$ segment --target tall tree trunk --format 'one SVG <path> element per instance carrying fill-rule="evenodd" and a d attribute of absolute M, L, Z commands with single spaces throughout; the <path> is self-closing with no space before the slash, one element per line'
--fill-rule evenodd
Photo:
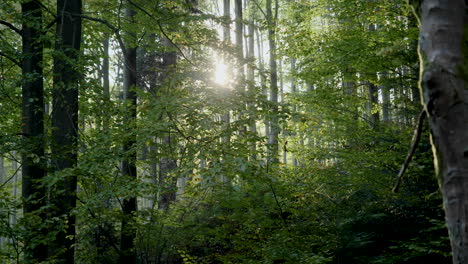
<path fill-rule="evenodd" d="M 263 54 L 263 38 L 261 37 L 261 33 L 259 29 L 257 29 L 256 32 L 257 39 L 257 43 L 259 66 L 260 84 L 262 91 L 263 94 L 267 99 L 268 95 L 268 90 L 266 84 L 266 74 L 264 69 Z M 265 118 L 264 123 L 265 131 L 265 135 L 268 139 L 270 132 L 268 118 Z"/>
<path fill-rule="evenodd" d="M 278 80 L 277 73 L 276 50 L 275 32 L 276 24 L 276 17 L 273 17 L 272 10 L 272 0 L 266 0 L 266 12 L 268 24 L 268 37 L 270 57 L 270 88 L 271 92 L 270 97 L 270 101 L 272 102 L 271 113 L 270 132 L 268 146 L 268 155 L 267 160 L 270 164 L 278 162 L 278 154 L 279 150 L 278 143 L 278 139 L 280 128 L 279 129 L 278 106 Z M 276 0 L 276 8 L 278 4 Z"/>
<path fill-rule="evenodd" d="M 419 1 L 418 11 L 421 23 L 419 40 L 421 69 L 420 84 L 423 103 L 429 119 L 436 171 L 440 182 L 453 256 L 453 263 L 460 264 L 468 264 L 468 106 L 468 84 L 466 79 L 468 63 L 466 55 L 468 36 L 466 32 L 467 10 L 466 1 L 460 0 L 445 1 L 433 0 Z"/>
<path fill-rule="evenodd" d="M 103 43 L 102 41 L 103 47 L 104 55 L 102 63 L 102 74 L 104 103 L 107 105 L 109 103 L 110 99 L 110 92 L 109 61 L 109 44 L 110 40 L 109 33 L 105 33 Z M 110 125 L 109 122 L 109 118 L 108 118 L 106 113 L 104 113 L 103 126 L 103 130 L 106 131 L 108 130 Z M 103 108 L 106 109 L 108 108 Z"/>
<path fill-rule="evenodd" d="M 280 100 L 281 104 L 285 103 L 284 102 L 284 81 L 283 66 L 281 60 L 280 60 L 278 65 L 279 79 L 279 84 L 280 82 L 279 88 Z M 283 135 L 283 137 L 285 140 L 284 144 L 282 148 L 282 163 L 287 164 L 287 144 L 286 135 L 286 131 L 283 129 L 285 128 L 280 128 Z"/>
<path fill-rule="evenodd" d="M 381 85 L 380 89 L 382 92 L 382 118 L 383 122 L 389 122 L 391 117 L 391 113 L 390 108 L 391 104 L 390 97 L 390 87 L 388 83 L 387 83 L 389 75 L 387 72 L 383 72 L 385 73 L 382 73 L 382 79 L 384 79 L 384 83 L 385 84 Z"/>
<path fill-rule="evenodd" d="M 161 191 L 160 200 L 158 205 L 159 209 L 168 209 L 170 203 L 176 201 L 177 183 L 177 178 L 168 174 L 178 167 L 175 159 L 171 157 L 175 150 L 174 145 L 175 143 L 173 137 L 169 134 L 165 135 L 163 139 L 163 144 L 167 147 L 163 149 L 167 151 L 160 162 L 160 170 L 159 179 Z M 169 80 L 174 73 L 177 61 L 177 56 L 176 52 L 172 50 L 172 45 L 168 38 L 163 38 L 163 44 L 166 50 L 163 54 L 163 61 L 161 79 L 161 86 L 164 89 L 171 89 Z"/>
<path fill-rule="evenodd" d="M 290 60 L 291 66 L 290 72 L 291 78 L 291 92 L 293 95 L 296 94 L 297 90 L 295 74 L 296 70 L 296 60 L 295 58 L 291 58 Z M 295 153 L 292 153 L 292 164 L 295 168 L 298 165 Z M 295 114 L 297 111 L 297 107 L 294 103 L 292 106 L 292 114 Z M 303 144 L 303 140 L 301 138 L 301 144 Z"/>
<path fill-rule="evenodd" d="M 11 162 L 11 166 L 13 173 L 14 171 L 13 180 L 13 184 L 12 182 L 13 187 L 11 192 L 13 199 L 16 199 L 18 195 L 18 178 L 23 176 L 21 171 L 17 171 L 18 167 L 18 162 L 14 158 Z M 16 225 L 17 221 L 17 210 L 14 210 L 9 220 L 10 225 Z M 13 158 L 14 157 L 16 157 L 16 153 L 14 150 L 12 153 Z"/>
<path fill-rule="evenodd" d="M 242 0 L 234 0 L 235 6 L 234 5 L 235 11 L 235 24 L 236 32 L 235 30 L 237 56 L 239 63 L 240 61 L 238 76 L 239 84 L 238 82 L 240 92 L 244 92 L 245 90 L 245 85 L 244 64 L 244 60 L 243 62 L 244 57 L 243 36 L 243 15 Z"/>
<path fill-rule="evenodd" d="M 38 1 L 27 1 L 21 5 L 22 9 L 22 14 L 24 19 L 22 31 L 22 50 L 23 54 L 22 67 L 23 80 L 22 87 L 22 131 L 25 141 L 26 150 L 22 153 L 22 195 L 24 200 L 23 211 L 24 215 L 37 214 L 44 220 L 46 216 L 44 212 L 40 212 L 40 209 L 46 205 L 46 189 L 40 185 L 45 174 L 44 165 L 44 110 L 43 87 L 43 52 L 42 29 L 42 8 Z M 40 262 L 46 260 L 47 256 L 47 247 L 45 242 L 39 243 L 32 243 L 33 239 L 42 240 L 38 237 L 34 237 L 34 234 L 42 233 L 42 235 L 46 235 L 46 229 L 42 230 L 31 230 L 26 232 L 24 257 L 25 255 L 25 261 L 36 262 Z"/>
<path fill-rule="evenodd" d="M 378 106 L 379 101 L 378 100 L 378 86 L 371 82 L 369 82 L 368 85 L 368 102 L 369 110 L 368 108 L 370 118 L 371 126 L 373 130 L 377 130 L 379 126 L 380 120 L 379 112 L 378 110 L 374 110 L 376 106 Z"/>
<path fill-rule="evenodd" d="M 231 41 L 230 33 L 230 26 L 231 22 L 230 13 L 230 0 L 224 0 L 223 3 L 223 15 L 224 19 L 223 28 L 223 40 L 225 44 L 225 45 L 229 45 Z M 230 110 L 228 109 L 226 113 L 223 114 L 222 119 L 225 129 L 228 130 L 230 129 Z M 228 62 L 227 55 L 223 54 L 223 62 L 228 68 L 226 70 L 226 74 L 232 70 L 228 65 L 227 60 Z M 229 144 L 230 140 L 230 134 L 227 135 L 227 136 L 222 139 L 224 144 Z"/>
<path fill-rule="evenodd" d="M 247 73 L 248 91 L 251 98 L 255 98 L 255 78 L 254 65 L 255 61 L 254 44 L 254 15 L 253 0 L 250 0 L 250 14 L 248 26 L 247 47 L 247 59 L 248 57 Z M 249 130 L 252 133 L 256 135 L 257 131 L 256 122 L 257 121 L 254 113 L 255 107 L 254 103 L 250 103 L 249 106 L 251 115 L 250 119 Z M 256 142 L 251 142 L 251 149 L 252 153 L 251 158 L 254 159 L 256 158 L 255 152 L 256 150 Z"/>
<path fill-rule="evenodd" d="M 75 217 L 72 211 L 76 205 L 77 176 L 67 170 L 76 167 L 77 159 L 78 115 L 78 90 L 80 75 L 76 62 L 79 57 L 82 33 L 81 18 L 80 19 L 82 5 L 81 0 L 57 0 L 57 23 L 56 32 L 57 36 L 56 49 L 57 54 L 54 58 L 54 77 L 52 123 L 52 141 L 51 149 L 53 169 L 60 177 L 55 187 L 57 189 L 50 194 L 52 209 L 51 217 L 61 218 L 65 215 L 66 226 L 65 230 L 60 230 L 55 239 L 50 245 L 50 253 L 56 258 L 59 263 L 74 263 L 75 223 Z"/>
<path fill-rule="evenodd" d="M 123 86 L 124 92 L 124 100 L 127 107 L 127 112 L 124 119 L 124 126 L 129 133 L 124 140 L 123 149 L 126 157 L 122 160 L 121 169 L 122 176 L 130 183 L 135 182 L 137 178 L 136 157 L 136 152 L 135 148 L 136 142 L 136 135 L 132 132 L 136 129 L 137 103 L 136 84 L 137 86 L 136 65 L 137 60 L 136 39 L 135 33 L 131 32 L 127 32 L 128 38 L 125 44 L 124 65 L 124 72 L 123 70 L 124 80 Z M 137 201 L 133 195 L 124 199 L 122 203 L 123 218 L 121 224 L 121 234 L 119 264 L 131 264 L 136 263 L 136 253 L 134 249 L 134 241 L 136 237 L 136 231 L 133 226 L 134 220 L 133 215 L 137 210 Z M 132 24 L 134 20 L 135 12 L 131 9 L 127 7 L 125 10 L 125 16 Z"/>

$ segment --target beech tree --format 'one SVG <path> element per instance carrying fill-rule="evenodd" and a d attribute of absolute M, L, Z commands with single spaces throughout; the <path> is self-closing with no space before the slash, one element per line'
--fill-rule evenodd
<path fill-rule="evenodd" d="M 121 172 L 125 182 L 129 184 L 135 182 L 137 177 L 136 158 L 137 155 L 135 147 L 136 143 L 136 136 L 133 129 L 136 125 L 137 109 L 137 95 L 136 91 L 137 79 L 136 71 L 137 61 L 136 32 L 128 32 L 127 33 L 128 40 L 125 44 L 124 61 L 124 79 L 123 88 L 124 92 L 123 97 L 127 112 L 124 121 L 124 126 L 128 133 L 125 137 L 123 144 L 123 149 L 125 156 L 121 164 Z M 136 263 L 136 253 L 134 249 L 134 241 L 136 237 L 136 231 L 134 225 L 134 214 L 137 210 L 137 199 L 135 194 L 130 194 L 129 197 L 125 197 L 122 202 L 122 206 L 123 218 L 121 224 L 121 229 L 120 252 L 119 263 L 126 264 Z M 133 24 L 136 13 L 130 6 L 125 9 L 125 17 Z"/>
<path fill-rule="evenodd" d="M 23 26 L 21 31 L 22 41 L 22 73 L 23 77 L 22 92 L 22 131 L 27 148 L 22 154 L 22 195 L 24 199 L 23 211 L 25 215 L 36 214 L 42 222 L 46 220 L 44 208 L 46 204 L 46 190 L 43 181 L 45 174 L 44 141 L 44 118 L 43 73 L 43 41 L 42 37 L 43 31 L 42 7 L 40 2 L 35 0 L 25 2 L 21 5 L 23 20 Z M 28 261 L 44 261 L 47 257 L 47 247 L 45 241 L 38 241 L 39 239 L 33 235 L 26 238 L 25 257 Z M 36 225 L 31 228 L 37 228 L 41 230 L 29 230 L 31 235 L 37 232 L 46 235 L 46 229 L 40 225 Z"/>
<path fill-rule="evenodd" d="M 466 32 L 468 8 L 465 1 L 458 0 L 448 1 L 425 0 L 412 3 L 420 21 L 420 32 L 419 41 L 421 74 L 420 85 L 424 108 L 428 116 L 434 155 L 434 163 L 443 197 L 443 201 L 452 249 L 454 264 L 468 263 L 468 122 L 468 94 L 466 76 L 468 72 L 468 63 L 466 55 L 468 36 Z"/>
<path fill-rule="evenodd" d="M 74 263 L 75 224 L 76 218 L 73 211 L 76 207 L 77 177 L 75 170 L 77 163 L 78 143 L 78 102 L 79 84 L 82 74 L 78 62 L 80 57 L 82 36 L 82 26 L 81 22 L 82 4 L 81 0 L 57 0 L 57 10 L 56 39 L 54 62 L 52 118 L 52 141 L 51 148 L 52 168 L 58 178 L 51 195 L 50 202 L 52 207 L 50 217 L 61 219 L 56 235 L 50 245 L 50 251 L 51 257 L 56 258 L 59 263 Z"/>

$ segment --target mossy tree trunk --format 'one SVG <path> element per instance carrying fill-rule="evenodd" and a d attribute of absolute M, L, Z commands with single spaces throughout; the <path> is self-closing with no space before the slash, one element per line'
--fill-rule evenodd
<path fill-rule="evenodd" d="M 466 28 L 467 16 L 467 9 L 466 2 L 462 0 L 441 1 L 437 0 L 420 1 L 416 7 L 421 23 L 419 42 L 421 67 L 420 85 L 424 107 L 428 115 L 436 170 L 442 192 L 447 225 L 453 253 L 453 263 L 462 264 L 468 263 L 468 108 L 467 55 L 467 32 Z"/>

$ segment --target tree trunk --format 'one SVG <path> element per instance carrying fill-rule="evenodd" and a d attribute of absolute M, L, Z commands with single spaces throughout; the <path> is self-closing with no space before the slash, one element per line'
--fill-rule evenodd
<path fill-rule="evenodd" d="M 43 87 L 43 55 L 42 26 L 42 8 L 38 2 L 34 1 L 27 1 L 21 5 L 22 9 L 22 14 L 25 19 L 22 30 L 22 50 L 23 54 L 22 67 L 23 80 L 22 87 L 22 131 L 25 141 L 26 150 L 22 153 L 22 195 L 24 200 L 23 211 L 24 215 L 33 214 L 37 214 L 44 220 L 46 216 L 44 212 L 38 212 L 45 205 L 46 190 L 41 186 L 41 182 L 45 175 L 44 165 L 44 110 Z M 32 239 L 41 239 L 30 234 L 37 234 L 39 230 L 31 230 L 26 232 L 24 257 L 25 255 L 25 261 L 38 262 L 46 260 L 47 256 L 47 247 L 45 243 L 36 244 L 31 242 Z M 43 235 L 46 235 L 46 230 L 42 230 Z"/>
<path fill-rule="evenodd" d="M 468 61 L 466 61 L 466 45 L 468 38 L 466 31 L 467 9 L 465 1 L 461 0 L 444 1 L 434 0 L 426 0 L 421 2 L 418 8 L 421 23 L 419 43 L 420 49 L 421 75 L 420 84 L 423 103 L 429 117 L 429 123 L 434 154 L 435 166 L 442 192 L 447 223 L 453 254 L 453 263 L 460 264 L 468 264 L 468 123 L 468 84 L 466 80 Z"/>
<path fill-rule="evenodd" d="M 244 92 L 245 90 L 245 86 L 244 63 L 243 58 L 244 60 L 243 37 L 243 17 L 242 0 L 234 0 L 235 2 L 235 26 L 236 30 L 235 33 L 236 41 L 237 57 L 240 64 L 239 67 L 238 77 L 239 83 L 238 82 L 240 92 Z"/>
<path fill-rule="evenodd" d="M 373 130 L 377 130 L 380 122 L 379 111 L 374 111 L 374 108 L 379 105 L 377 104 L 379 103 L 378 98 L 378 86 L 371 82 L 369 82 L 368 85 L 368 96 L 369 114 L 370 118 L 371 126 Z"/>
<path fill-rule="evenodd" d="M 384 84 L 379 88 L 382 92 L 382 118 L 383 122 L 389 122 L 391 117 L 391 113 L 390 108 L 391 104 L 390 97 L 390 87 L 388 83 L 387 83 L 389 75 L 389 74 L 385 72 L 383 73 L 382 74 L 382 79 L 384 79 Z"/>
<path fill-rule="evenodd" d="M 75 223 L 75 217 L 72 211 L 76 205 L 77 177 L 69 170 L 76 167 L 77 161 L 78 113 L 78 84 L 81 77 L 75 63 L 79 57 L 82 33 L 81 26 L 81 18 L 77 17 L 81 14 L 81 0 L 58 0 L 57 5 L 57 23 L 56 32 L 57 36 L 56 49 L 57 54 L 54 58 L 54 84 L 53 88 L 52 135 L 51 153 L 53 170 L 60 178 L 55 186 L 56 190 L 51 192 L 50 198 L 52 209 L 51 218 L 66 218 L 61 220 L 66 222 L 66 230 L 60 230 L 49 248 L 51 256 L 56 258 L 58 263 L 74 263 Z"/>
<path fill-rule="evenodd" d="M 296 60 L 295 58 L 291 58 L 290 60 L 291 66 L 290 72 L 291 78 L 291 92 L 293 95 L 296 94 L 297 91 L 295 74 L 296 70 Z M 292 153 L 292 164 L 295 168 L 298 165 L 295 153 Z M 294 103 L 292 106 L 292 114 L 295 114 L 297 111 L 297 107 Z M 303 144 L 303 141 L 300 142 Z M 296 131 L 298 130 L 296 129 L 295 129 Z"/>
<path fill-rule="evenodd" d="M 104 55 L 102 65 L 102 70 L 103 92 L 103 98 L 105 105 L 109 105 L 108 104 L 110 100 L 110 87 L 109 66 L 109 44 L 110 40 L 108 32 L 104 34 L 103 47 Z M 110 125 L 109 120 L 107 113 L 102 113 L 104 114 L 103 125 L 103 129 L 104 131 L 108 131 Z M 107 109 L 106 107 L 103 109 Z"/>
<path fill-rule="evenodd" d="M 272 0 L 266 0 L 266 11 L 268 26 L 268 37 L 270 56 L 270 88 L 271 92 L 270 96 L 270 100 L 272 104 L 271 110 L 271 114 L 270 131 L 268 143 L 268 155 L 267 159 L 268 163 L 278 163 L 278 154 L 279 150 L 278 143 L 279 130 L 278 105 L 278 89 L 276 53 L 275 31 L 276 25 L 276 18 L 273 17 L 272 12 Z"/>
<path fill-rule="evenodd" d="M 163 144 L 167 147 L 163 149 L 167 151 L 160 162 L 160 170 L 159 179 L 161 191 L 160 200 L 158 205 L 159 209 L 167 210 L 170 203 L 176 201 L 177 183 L 177 178 L 168 174 L 178 167 L 175 159 L 169 156 L 174 154 L 175 149 L 173 145 L 175 144 L 173 137 L 169 133 L 163 137 Z M 177 56 L 176 52 L 171 50 L 172 46 L 168 38 L 163 38 L 163 44 L 167 50 L 163 54 L 163 61 L 161 79 L 161 85 L 166 89 L 171 89 L 169 80 L 174 73 L 177 61 Z"/>
<path fill-rule="evenodd" d="M 253 10 L 254 10 L 252 5 L 250 5 L 250 16 L 248 25 L 247 48 L 248 54 L 247 52 L 247 57 L 249 61 L 247 67 L 247 74 L 248 90 L 250 94 L 249 98 L 255 98 L 255 78 L 254 65 L 255 61 L 254 44 L 254 14 Z M 249 131 L 255 135 L 256 135 L 257 131 L 256 122 L 256 118 L 254 113 L 255 109 L 255 104 L 250 102 L 249 109 L 251 114 L 249 127 Z M 254 161 L 256 158 L 255 152 L 256 150 L 256 146 L 257 142 L 251 142 L 251 149 L 252 153 L 251 157 Z M 250 0 L 249 3 L 254 1 Z"/>
<path fill-rule="evenodd" d="M 136 38 L 135 33 L 127 32 L 128 38 L 125 44 L 124 65 L 124 69 L 123 73 L 124 77 L 123 90 L 124 88 L 124 101 L 128 108 L 124 120 L 124 126 L 129 133 L 124 140 L 123 147 L 123 151 L 126 155 L 121 164 L 121 172 L 126 181 L 130 183 L 136 181 L 137 176 L 136 159 L 136 152 L 135 148 L 136 142 L 136 135 L 132 133 L 136 128 L 137 104 L 136 84 L 137 86 L 136 65 L 137 58 L 136 45 Z M 121 224 L 121 234 L 119 264 L 131 264 L 136 263 L 136 253 L 134 249 L 134 241 L 136 237 L 136 231 L 132 225 L 134 222 L 133 215 L 137 210 L 137 201 L 135 195 L 124 199 L 122 203 L 123 218 Z M 135 12 L 129 8 L 125 8 L 125 16 L 132 24 L 134 20 Z"/>

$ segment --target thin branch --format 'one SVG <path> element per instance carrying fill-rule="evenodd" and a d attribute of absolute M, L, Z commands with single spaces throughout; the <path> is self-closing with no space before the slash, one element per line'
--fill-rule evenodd
<path fill-rule="evenodd" d="M 391 190 L 395 193 L 398 192 L 401 182 L 403 176 L 410 163 L 419 143 L 421 137 L 423 124 L 424 120 L 426 116 L 426 111 L 423 109 L 420 114 L 418 120 L 417 126 L 413 137 L 413 140 L 411 148 L 406 158 L 404 163 L 401 168 L 397 177 L 397 181 L 393 189 Z"/>
<path fill-rule="evenodd" d="M 171 44 L 173 46 L 178 50 L 182 57 L 186 60 L 193 66 L 195 66 L 190 59 L 189 60 L 180 48 L 179 48 L 177 44 L 175 44 L 171 38 L 167 35 L 163 28 L 161 24 L 161 20 L 156 18 L 150 13 L 136 4 L 132 1 L 131 0 L 127 0 L 130 4 L 147 15 L 151 18 L 155 20 L 157 23 L 158 27 L 165 38 L 167 38 Z"/>
<path fill-rule="evenodd" d="M 174 126 L 174 127 L 179 134 L 188 141 L 191 142 L 192 142 L 193 137 L 191 136 L 186 136 L 177 125 L 176 122 L 178 122 L 177 119 L 176 121 L 168 111 L 167 114 L 170 120 L 173 122 Z"/>
<path fill-rule="evenodd" d="M 268 17 L 261 7 L 256 0 L 253 0 L 253 1 L 257 7 L 263 15 L 266 20 L 268 20 Z"/>
<path fill-rule="evenodd" d="M 115 243 L 113 238 L 109 232 L 103 228 L 101 224 L 99 223 L 97 226 L 99 230 L 100 231 L 102 232 L 113 249 L 114 249 L 120 256 L 121 252 L 120 250 Z M 84 205 L 91 216 L 91 217 L 99 221 L 100 220 L 92 210 L 87 206 L 86 202 L 85 202 L 78 197 L 77 196 L 77 200 L 83 204 L 83 207 Z"/>
<path fill-rule="evenodd" d="M 4 187 L 8 182 L 14 178 L 22 167 L 22 163 L 14 172 L 11 177 L 10 177 L 3 183 L 2 184 L 1 186 L 0 184 L 0 189 Z"/>
<path fill-rule="evenodd" d="M 9 28 L 14 31 L 21 36 L 22 34 L 21 30 L 16 27 L 10 23 L 2 20 L 0 20 L 0 24 L 7 26 Z"/>
<path fill-rule="evenodd" d="M 120 34 L 119 29 L 110 24 L 107 20 L 96 18 L 84 15 L 71 14 L 71 15 L 79 17 L 104 24 L 105 25 L 110 29 L 111 29 L 116 36 L 117 39 L 124 55 L 124 57 L 127 57 L 127 51 L 126 49 L 123 41 Z"/>
<path fill-rule="evenodd" d="M 13 57 L 9 56 L 8 54 L 4 53 L 1 51 L 0 52 L 0 56 L 2 56 L 8 59 L 15 64 L 20 67 L 22 67 L 21 63 Z"/>

